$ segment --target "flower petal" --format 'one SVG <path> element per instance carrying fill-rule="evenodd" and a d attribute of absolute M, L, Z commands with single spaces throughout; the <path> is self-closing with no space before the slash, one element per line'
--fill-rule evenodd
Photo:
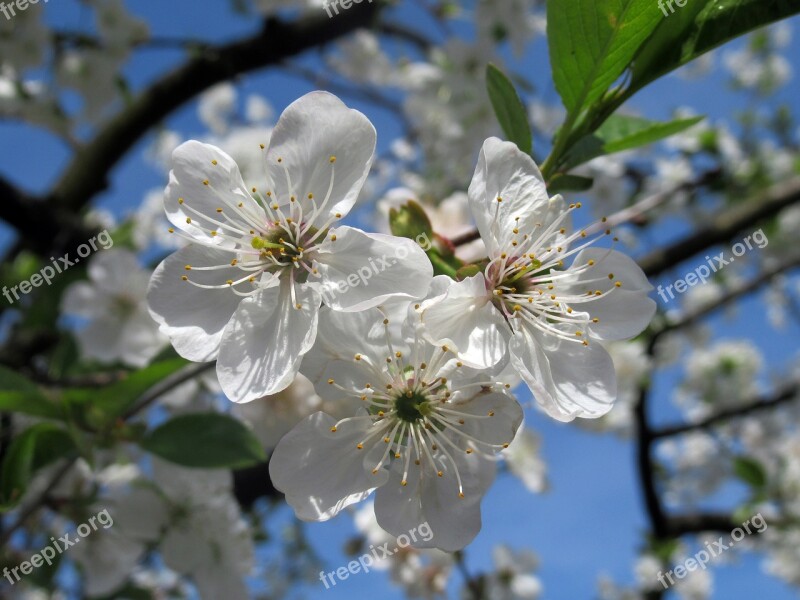
<path fill-rule="evenodd" d="M 588 418 L 599 418 L 610 410 L 616 397 L 616 378 L 612 358 L 599 343 L 592 343 L 587 346 L 543 335 L 523 327 L 517 329 L 510 343 L 511 362 L 531 390 L 539 406 L 548 414 L 557 420 L 567 422 L 577 417 Z"/>
<path fill-rule="evenodd" d="M 364 499 L 376 488 L 386 483 L 389 474 L 383 468 L 373 475 L 370 466 L 378 461 L 369 450 L 359 450 L 355 447 L 366 437 L 370 423 L 369 419 L 344 421 L 338 424 L 334 418 L 322 412 L 317 412 L 302 421 L 280 440 L 272 455 L 269 466 L 270 476 L 275 487 L 285 493 L 287 502 L 292 506 L 298 518 L 308 521 L 326 521 L 346 507 Z M 335 424 L 337 431 L 330 431 Z M 382 453 L 383 448 L 378 447 L 377 451 Z"/>
<path fill-rule="evenodd" d="M 376 132 L 369 120 L 360 112 L 349 108 L 335 96 L 326 92 L 313 92 L 303 96 L 288 106 L 282 114 L 273 130 L 269 148 L 266 156 L 267 166 L 277 198 L 281 203 L 287 202 L 291 194 L 304 201 L 312 193 L 319 206 L 329 196 L 326 206 L 328 215 L 347 214 L 356 200 L 372 165 L 376 142 Z"/>
<path fill-rule="evenodd" d="M 212 285 L 221 284 L 227 280 L 241 277 L 242 272 L 234 267 L 210 271 L 196 270 L 188 273 L 184 266 L 189 265 L 198 267 L 219 266 L 230 262 L 230 255 L 226 252 L 196 244 L 191 244 L 166 258 L 156 269 L 151 279 L 147 297 L 151 316 L 159 325 L 159 330 L 169 337 L 176 351 L 185 358 L 195 361 L 208 361 L 216 358 L 224 329 L 242 299 L 229 289 L 200 289 L 181 279 L 189 274 L 196 283 Z"/>
<path fill-rule="evenodd" d="M 329 235 L 322 244 L 317 256 L 317 266 L 322 278 L 321 291 L 325 303 L 336 311 L 360 311 L 380 305 L 391 299 L 413 299 L 422 297 L 427 293 L 433 276 L 433 268 L 424 251 L 413 240 L 382 234 L 369 234 L 355 228 L 343 226 L 330 231 L 336 238 L 334 242 Z"/>
<path fill-rule="evenodd" d="M 589 332 L 599 339 L 608 340 L 622 340 L 636 336 L 648 326 L 656 311 L 656 302 L 646 295 L 653 289 L 643 271 L 633 259 L 622 253 L 601 248 L 587 248 L 578 253 L 574 261 L 574 265 L 584 265 L 591 260 L 595 261 L 594 265 L 572 278 L 557 281 L 557 290 L 562 293 L 584 295 L 589 288 L 602 291 L 613 290 L 608 295 L 595 299 L 588 297 L 582 302 L 569 302 L 577 309 L 588 312 L 592 318 L 597 318 L 600 322 L 587 325 Z M 620 282 L 622 287 L 615 287 L 616 282 Z M 588 280 L 592 280 L 590 284 L 583 283 Z"/>
<path fill-rule="evenodd" d="M 452 282 L 444 295 L 423 304 L 422 318 L 428 338 L 437 345 L 445 344 L 453 348 L 462 362 L 472 368 L 487 369 L 499 364 L 505 354 L 510 331 L 503 317 L 492 304 L 486 290 L 485 277 L 480 273 L 459 282 Z"/>
<path fill-rule="evenodd" d="M 513 398 L 505 394 L 496 392 L 476 394 L 468 400 L 452 407 L 462 413 L 475 415 L 482 418 L 476 419 L 466 418 L 462 429 L 465 433 L 487 444 L 498 446 L 512 443 L 523 419 L 523 412 L 519 403 Z M 480 448 L 485 451 L 485 447 Z"/>
<path fill-rule="evenodd" d="M 459 497 L 459 488 L 453 464 L 441 452 L 434 457 L 435 470 L 425 458 L 419 467 L 413 466 L 406 486 L 401 485 L 404 467 L 401 460 L 394 460 L 390 480 L 375 493 L 375 514 L 380 526 L 395 537 L 402 535 L 410 538 L 411 546 L 419 548 L 437 548 L 447 551 L 455 551 L 463 548 L 473 540 L 481 528 L 480 502 L 493 481 L 496 468 L 495 463 L 475 453 L 470 455 L 451 453 L 462 479 L 464 498 Z M 421 530 L 421 525 L 429 527 L 433 535 L 426 540 L 418 534 L 415 541 L 409 532 L 413 530 Z M 442 477 L 437 476 L 437 469 L 443 473 Z"/>
<path fill-rule="evenodd" d="M 216 209 L 222 208 L 228 217 L 246 231 L 250 229 L 250 224 L 244 229 L 245 220 L 240 213 L 247 213 L 253 223 L 266 225 L 266 217 L 263 209 L 248 192 L 237 165 L 230 156 L 215 146 L 192 140 L 179 145 L 173 152 L 170 179 L 165 191 L 164 206 L 168 218 L 173 224 L 204 244 L 232 249 L 236 244 L 225 235 L 212 236 L 211 231 L 230 232 L 234 225 L 220 226 L 227 221 Z"/>
<path fill-rule="evenodd" d="M 563 212 L 565 208 L 559 196 L 550 201 L 542 175 L 532 158 L 519 150 L 515 144 L 492 137 L 485 141 L 468 191 L 470 208 L 481 236 L 485 243 L 490 257 L 494 258 L 503 251 L 512 249 L 511 240 L 527 233 L 532 234 L 538 223 L 542 223 L 539 228 L 544 227 Z M 519 234 L 514 234 L 514 229 L 519 229 Z"/>
<path fill-rule="evenodd" d="M 294 379 L 303 355 L 313 346 L 316 335 L 320 298 L 318 294 L 309 286 L 292 284 L 287 278 L 278 285 L 265 289 L 241 302 L 223 333 L 217 365 L 217 374 L 223 391 L 233 402 L 247 402 L 285 389 Z"/>

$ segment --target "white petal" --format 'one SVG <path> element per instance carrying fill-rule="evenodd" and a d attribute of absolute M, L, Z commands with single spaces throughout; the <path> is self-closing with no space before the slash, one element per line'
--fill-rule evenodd
<path fill-rule="evenodd" d="M 471 436 L 488 444 L 498 445 L 511 444 L 523 420 L 523 413 L 520 404 L 514 399 L 502 393 L 493 392 L 477 394 L 468 401 L 454 405 L 453 409 L 463 413 L 485 417 L 492 414 L 489 418 L 474 419 L 466 418 L 462 429 Z"/>
<path fill-rule="evenodd" d="M 422 318 L 427 336 L 432 342 L 438 345 L 446 344 L 456 351 L 459 359 L 466 365 L 476 368 L 490 368 L 498 364 L 505 354 L 510 331 L 503 317 L 491 303 L 491 298 L 487 293 L 484 275 L 480 273 L 459 282 L 453 282 L 442 297 L 427 303 L 422 313 Z"/>
<path fill-rule="evenodd" d="M 100 253 L 92 257 L 87 270 L 89 277 L 98 289 L 112 295 L 128 294 L 132 297 L 142 297 L 147 287 L 148 276 L 141 267 L 135 254 L 127 250 L 113 248 Z"/>
<path fill-rule="evenodd" d="M 380 526 L 395 537 L 402 535 L 410 536 L 409 531 L 428 525 L 433 535 L 426 540 L 417 535 L 417 541 L 411 540 L 411 545 L 418 548 L 437 548 L 452 552 L 463 548 L 473 540 L 481 528 L 480 501 L 494 479 L 495 463 L 476 454 L 452 454 L 463 482 L 464 498 L 459 498 L 459 490 L 452 463 L 442 453 L 435 457 L 436 469 L 443 471 L 443 477 L 438 477 L 428 460 L 423 457 L 421 467 L 412 466 L 407 486 L 400 485 L 404 467 L 401 460 L 394 461 L 389 482 L 377 490 L 375 500 L 375 513 Z"/>
<path fill-rule="evenodd" d="M 96 318 L 109 318 L 113 315 L 112 308 L 112 299 L 109 295 L 101 293 L 91 284 L 85 281 L 80 281 L 70 285 L 66 290 L 62 298 L 61 305 L 61 310 L 64 314 L 91 319 Z"/>
<path fill-rule="evenodd" d="M 209 231 L 215 230 L 224 233 L 227 229 L 210 221 L 227 222 L 217 211 L 221 207 L 225 214 L 244 228 L 244 220 L 235 213 L 239 203 L 243 204 L 240 210 L 244 210 L 258 222 L 266 224 L 266 217 L 263 210 L 247 191 L 237 165 L 230 156 L 215 146 L 192 140 L 180 145 L 173 153 L 169 183 L 165 189 L 164 205 L 167 216 L 173 224 L 204 244 L 233 249 L 236 245 L 224 235 L 212 236 Z M 187 217 L 192 222 L 187 224 Z M 260 151 L 255 147 L 254 152 Z"/>
<path fill-rule="evenodd" d="M 518 227 L 521 235 L 535 231 L 537 222 L 549 222 L 563 211 L 564 207 L 559 197 L 551 203 L 541 173 L 531 157 L 520 151 L 514 143 L 502 141 L 495 137 L 485 140 L 469 190 L 469 202 L 471 211 L 490 257 L 495 257 L 505 250 L 511 249 L 511 241 L 515 236 L 513 229 Z"/>
<path fill-rule="evenodd" d="M 590 418 L 599 418 L 611 409 L 616 396 L 616 378 L 612 358 L 599 343 L 590 343 L 587 347 L 581 344 L 544 336 L 537 331 L 532 332 L 525 328 L 520 328 L 515 333 L 509 345 L 511 361 L 531 390 L 539 406 L 552 417 L 560 421 L 572 421 L 575 417 Z"/>
<path fill-rule="evenodd" d="M 599 323 L 587 325 L 588 330 L 597 338 L 607 340 L 621 340 L 636 336 L 648 326 L 656 311 L 656 303 L 647 294 L 653 289 L 644 273 L 635 261 L 625 254 L 616 251 L 599 248 L 589 248 L 578 252 L 573 265 L 580 266 L 586 265 L 591 259 L 595 261 L 594 265 L 576 276 L 557 282 L 557 290 L 561 293 L 568 293 L 584 295 L 588 289 L 605 291 L 612 289 L 611 293 L 594 301 L 590 296 L 583 302 L 570 302 L 576 309 L 588 312 L 592 318 L 599 318 Z M 615 288 L 615 282 L 621 282 L 621 287 Z M 613 279 L 608 278 L 609 273 L 613 275 Z M 582 283 L 590 279 L 592 283 Z"/>
<path fill-rule="evenodd" d="M 278 285 L 264 290 L 242 301 L 225 329 L 222 337 L 217 365 L 217 374 L 224 393 L 234 402 L 247 402 L 285 389 L 295 377 L 302 357 L 313 345 L 316 334 L 320 300 L 318 294 L 308 286 L 296 284 L 292 295 L 292 285 L 286 278 Z"/>
<path fill-rule="evenodd" d="M 354 204 L 369 172 L 373 160 L 377 134 L 369 120 L 360 112 L 350 109 L 335 96 L 326 92 L 312 92 L 300 98 L 287 107 L 273 130 L 269 148 L 266 157 L 267 165 L 277 199 L 284 204 L 291 194 L 304 201 L 311 193 L 319 205 L 326 199 L 333 174 L 334 182 L 326 208 L 326 214 L 346 214 Z M 287 173 L 292 185 L 288 186 Z"/>
<path fill-rule="evenodd" d="M 184 266 L 189 265 L 201 267 L 228 264 L 231 259 L 230 253 L 198 245 L 192 244 L 171 255 L 159 265 L 152 276 L 147 297 L 151 316 L 159 325 L 161 331 L 169 337 L 176 351 L 185 358 L 195 361 L 213 360 L 217 355 L 223 330 L 241 301 L 240 297 L 227 288 L 219 289 L 199 289 L 180 278 L 185 275 L 190 276 L 192 280 L 202 284 L 222 284 L 227 280 L 241 277 L 243 272 L 234 267 L 211 271 L 186 271 Z"/>
<path fill-rule="evenodd" d="M 330 231 L 337 236 L 335 242 L 328 236 L 317 254 L 318 268 L 322 278 L 321 292 L 325 303 L 338 311 L 359 311 L 380 305 L 391 299 L 413 299 L 423 297 L 428 291 L 433 275 L 433 268 L 424 251 L 413 240 L 382 234 L 369 234 L 351 227 L 340 227 Z"/>
<path fill-rule="evenodd" d="M 384 484 L 388 478 L 388 474 L 384 468 L 373 475 L 370 466 L 378 463 L 369 449 L 359 450 L 355 447 L 366 437 L 370 420 L 346 421 L 338 424 L 335 432 L 330 431 L 337 421 L 325 413 L 317 412 L 304 420 L 282 438 L 272 454 L 269 467 L 272 481 L 275 487 L 285 493 L 287 502 L 292 506 L 298 518 L 310 521 L 326 521 L 346 507 L 364 499 L 376 488 Z"/>
<path fill-rule="evenodd" d="M 304 358 L 301 369 L 302 373 L 316 384 L 318 393 L 327 398 L 332 399 L 331 386 L 326 383 L 329 376 L 325 375 L 332 362 L 343 363 L 348 362 L 353 363 L 355 354 L 360 353 L 381 358 L 388 350 L 385 327 L 382 322 L 385 316 L 375 308 L 360 312 L 348 312 L 334 311 L 324 305 L 320 311 L 318 333 L 314 346 Z M 395 318 L 391 311 L 386 311 L 391 321 Z M 398 344 L 398 350 L 403 351 L 405 348 Z M 398 316 L 398 325 L 402 322 Z"/>

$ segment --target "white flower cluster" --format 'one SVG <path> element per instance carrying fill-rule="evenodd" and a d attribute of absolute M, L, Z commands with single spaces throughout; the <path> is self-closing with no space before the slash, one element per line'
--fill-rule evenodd
<path fill-rule="evenodd" d="M 600 238 L 571 230 L 570 217 L 580 206 L 549 195 L 535 162 L 511 143 L 486 139 L 468 194 L 468 204 L 489 257 L 466 277 L 435 276 L 426 252 L 409 239 L 370 233 L 339 224 L 354 204 L 372 166 L 376 134 L 369 120 L 330 94 L 316 91 L 289 105 L 274 127 L 268 145 L 262 145 L 264 176 L 261 186 L 245 182 L 234 159 L 214 146 L 190 140 L 176 148 L 164 203 L 174 231 L 190 242 L 158 265 L 147 293 L 151 314 L 180 355 L 195 361 L 215 360 L 221 388 L 233 402 L 246 403 L 284 392 L 302 372 L 315 387 L 320 400 L 305 401 L 306 417 L 280 439 L 269 463 L 272 480 L 301 519 L 322 521 L 375 492 L 375 511 L 381 527 L 396 537 L 420 522 L 429 523 L 434 535 L 414 544 L 454 551 L 469 543 L 480 529 L 480 500 L 493 481 L 497 456 L 512 443 L 522 421 L 522 409 L 509 392 L 514 372 L 528 385 L 542 410 L 560 421 L 607 414 L 617 394 L 612 360 L 600 342 L 635 337 L 649 322 L 655 310 L 647 280 L 635 262 L 611 248 L 590 247 Z M 516 461 L 530 488 L 542 488 L 542 466 Z M 357 285 L 353 276 L 384 257 L 402 257 Z M 323 402 L 335 403 L 336 418 L 326 412 Z M 336 287 L 339 294 L 321 294 Z"/>

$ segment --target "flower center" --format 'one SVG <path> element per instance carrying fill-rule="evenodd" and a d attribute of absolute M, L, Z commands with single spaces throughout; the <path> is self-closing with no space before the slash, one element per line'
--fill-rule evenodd
<path fill-rule="evenodd" d="M 410 390 L 405 393 L 398 395 L 395 399 L 394 406 L 397 418 L 408 423 L 414 423 L 421 420 L 432 412 L 429 398 L 424 394 L 417 391 Z"/>

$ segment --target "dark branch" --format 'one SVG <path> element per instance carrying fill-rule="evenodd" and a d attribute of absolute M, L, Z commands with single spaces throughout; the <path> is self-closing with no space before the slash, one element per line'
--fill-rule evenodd
<path fill-rule="evenodd" d="M 276 19 L 268 19 L 259 34 L 224 46 L 208 48 L 153 84 L 136 98 L 126 110 L 108 122 L 92 141 L 75 154 L 49 198 L 54 206 L 75 211 L 83 207 L 97 194 L 107 188 L 109 174 L 122 157 L 155 126 L 180 107 L 212 86 L 242 74 L 277 64 L 306 50 L 326 44 L 359 28 L 369 26 L 379 9 L 379 4 L 365 3 L 356 6 L 334 19 L 329 19 L 324 12 L 289 24 Z"/>
<path fill-rule="evenodd" d="M 771 395 L 756 399 L 743 406 L 729 409 L 718 413 L 701 421 L 694 423 L 669 426 L 653 431 L 651 435 L 655 440 L 699 430 L 706 430 L 731 419 L 743 417 L 777 407 L 781 405 L 797 399 L 800 391 L 800 381 L 791 381 L 781 387 Z"/>
<path fill-rule="evenodd" d="M 731 208 L 720 214 L 709 224 L 698 229 L 689 236 L 663 248 L 654 251 L 638 262 L 648 276 L 652 277 L 718 244 L 727 242 L 748 227 L 756 227 L 757 223 L 775 215 L 783 209 L 800 200 L 800 178 L 795 178 L 768 189 L 767 193 L 741 205 Z"/>

